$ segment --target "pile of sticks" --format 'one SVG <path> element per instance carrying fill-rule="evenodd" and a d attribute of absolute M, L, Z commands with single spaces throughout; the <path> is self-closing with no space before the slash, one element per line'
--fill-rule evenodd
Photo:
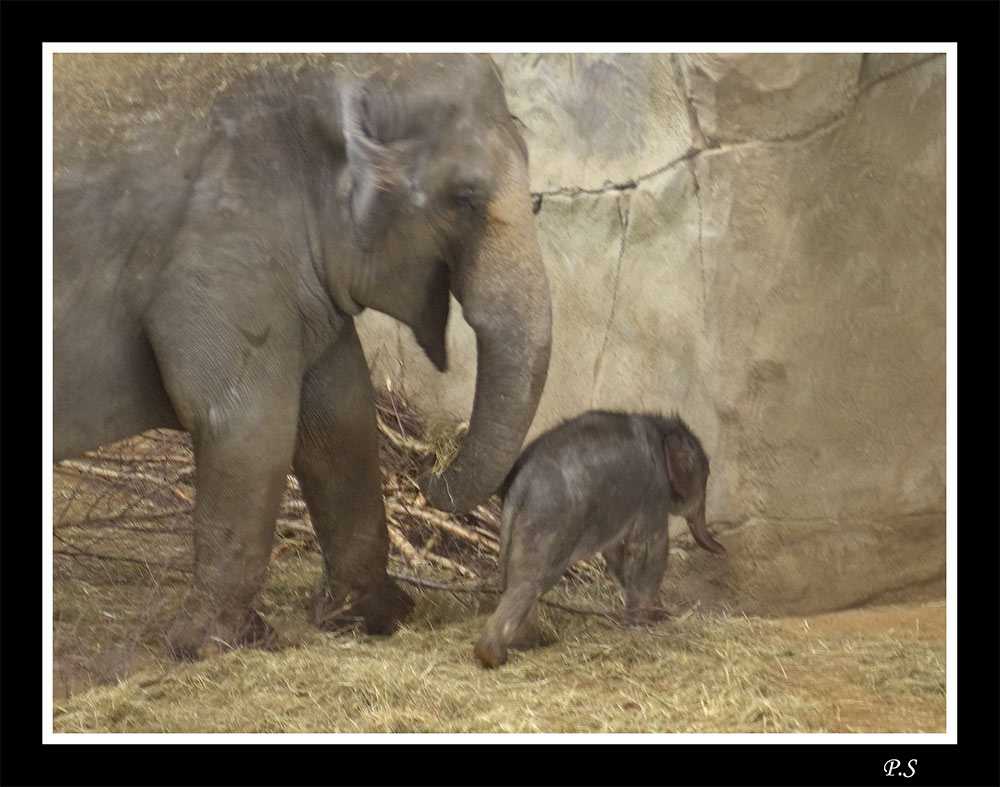
<path fill-rule="evenodd" d="M 189 435 L 168 430 L 154 430 L 143 435 L 56 465 L 57 477 L 62 476 L 62 501 L 54 500 L 55 554 L 62 556 L 151 563 L 151 554 L 164 554 L 145 545 L 138 556 L 135 538 L 180 537 L 168 567 L 185 573 L 191 570 L 191 551 L 184 543 L 190 544 L 195 472 Z M 429 441 L 425 420 L 402 394 L 388 385 L 376 389 L 376 415 L 380 437 L 379 457 L 390 548 L 390 562 L 428 579 L 485 580 L 496 576 L 499 552 L 500 504 L 496 496 L 466 514 L 445 514 L 428 505 L 416 483 L 419 474 L 454 448 Z M 289 473 L 277 523 L 276 554 L 291 549 L 318 550 L 308 512 L 295 476 Z M 591 565 L 583 562 L 572 569 L 570 574 L 583 581 L 600 573 Z M 66 493 L 66 475 L 78 477 Z M 131 539 L 121 537 L 126 530 Z"/>
<path fill-rule="evenodd" d="M 416 483 L 419 473 L 438 460 L 435 449 L 426 438 L 426 425 L 418 412 L 388 385 L 376 391 L 376 422 L 381 435 L 380 461 L 383 477 L 383 492 L 390 543 L 393 551 L 414 571 L 434 566 L 448 575 L 472 579 L 495 573 L 499 554 L 500 510 L 499 502 L 495 497 L 466 514 L 446 514 L 428 506 Z"/>

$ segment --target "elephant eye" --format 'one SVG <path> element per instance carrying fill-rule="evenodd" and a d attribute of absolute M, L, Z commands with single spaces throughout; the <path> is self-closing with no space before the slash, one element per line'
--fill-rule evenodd
<path fill-rule="evenodd" d="M 474 186 L 469 185 L 458 188 L 453 195 L 454 202 L 457 207 L 466 210 L 479 211 L 485 207 L 487 200 L 485 193 L 480 189 Z"/>

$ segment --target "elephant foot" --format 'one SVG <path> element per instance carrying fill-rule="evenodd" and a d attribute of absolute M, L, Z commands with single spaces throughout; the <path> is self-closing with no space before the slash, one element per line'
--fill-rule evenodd
<path fill-rule="evenodd" d="M 509 640 L 508 647 L 513 649 L 522 651 L 545 646 L 552 644 L 554 640 L 543 633 L 536 619 L 525 619 L 520 625 Z"/>
<path fill-rule="evenodd" d="M 237 648 L 274 649 L 278 643 L 277 633 L 255 610 L 250 609 L 238 619 L 236 624 L 227 624 L 222 621 L 206 625 L 199 622 L 190 617 L 180 617 L 167 636 L 167 652 L 173 659 L 181 661 L 194 661 L 207 659 Z"/>
<path fill-rule="evenodd" d="M 474 647 L 473 654 L 482 664 L 485 668 L 495 668 L 500 666 L 506 662 L 507 654 L 507 648 L 499 643 L 491 642 L 484 637 L 480 639 Z"/>
<path fill-rule="evenodd" d="M 328 588 L 321 590 L 314 599 L 313 612 L 313 623 L 319 627 L 328 630 L 337 630 L 358 625 L 360 630 L 369 635 L 389 635 L 398 629 L 401 623 L 410 613 L 414 605 L 412 599 L 393 582 L 387 578 L 378 586 L 363 592 L 351 591 L 338 593 Z"/>
<path fill-rule="evenodd" d="M 486 668 L 494 668 L 506 663 L 508 649 L 523 651 L 552 644 L 556 640 L 544 634 L 533 616 L 529 615 L 517 628 L 513 633 L 506 637 L 499 637 L 494 633 L 488 630 L 483 633 L 473 650 L 473 654 Z"/>

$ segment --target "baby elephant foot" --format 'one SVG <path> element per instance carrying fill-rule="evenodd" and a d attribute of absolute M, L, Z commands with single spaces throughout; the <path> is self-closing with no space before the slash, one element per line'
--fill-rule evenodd
<path fill-rule="evenodd" d="M 313 610 L 313 621 L 318 627 L 328 630 L 337 630 L 357 625 L 365 633 L 371 635 L 389 635 L 398 629 L 401 623 L 410 613 L 414 604 L 411 598 L 387 577 L 383 582 L 371 589 L 361 592 L 356 591 L 338 592 L 328 588 L 321 590 L 314 599 Z"/>
<path fill-rule="evenodd" d="M 510 638 L 508 646 L 513 649 L 523 651 L 552 644 L 554 640 L 543 633 L 537 621 L 532 615 L 528 619 L 524 620 Z"/>
<path fill-rule="evenodd" d="M 204 660 L 237 648 L 249 648 L 272 649 L 278 645 L 277 633 L 255 610 L 251 609 L 229 621 L 221 620 L 206 625 L 191 617 L 180 617 L 167 636 L 167 653 L 176 660 Z"/>
<path fill-rule="evenodd" d="M 526 650 L 551 644 L 553 640 L 543 634 L 534 616 L 530 614 L 527 618 L 521 622 L 515 630 L 506 636 L 494 634 L 495 625 L 488 626 L 488 630 L 483 633 L 473 650 L 474 656 L 485 666 L 489 668 L 495 668 L 506 662 L 508 649 Z"/>
<path fill-rule="evenodd" d="M 476 644 L 473 651 L 474 656 L 481 662 L 484 667 L 491 668 L 495 668 L 500 666 L 506 662 L 507 654 L 507 647 L 501 643 L 494 641 L 484 635 Z"/>

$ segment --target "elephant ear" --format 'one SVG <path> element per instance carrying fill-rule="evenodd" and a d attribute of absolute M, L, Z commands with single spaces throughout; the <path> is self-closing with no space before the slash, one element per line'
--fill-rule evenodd
<path fill-rule="evenodd" d="M 422 203 L 423 196 L 408 177 L 414 144 L 398 137 L 402 134 L 399 113 L 390 93 L 367 86 L 355 85 L 347 90 L 343 103 L 343 123 L 346 157 L 351 178 L 350 199 L 351 212 L 356 225 L 366 229 L 370 236 L 378 233 L 395 213 L 401 200 L 408 198 L 418 205 Z"/>
<path fill-rule="evenodd" d="M 669 432 L 664 439 L 664 445 L 666 462 L 672 497 L 681 501 L 688 501 L 697 497 L 699 493 L 698 486 L 701 475 L 698 458 L 695 448 L 683 434 L 675 432 Z"/>
<path fill-rule="evenodd" d="M 411 110 L 402 98 L 372 83 L 348 87 L 342 102 L 344 141 L 350 181 L 349 202 L 352 219 L 362 246 L 374 247 L 406 204 L 419 208 L 427 202 L 414 174 L 418 140 L 407 138 L 407 113 Z M 449 311 L 449 273 L 443 262 L 433 266 L 411 265 L 409 271 L 417 275 L 405 278 L 397 266 L 393 282 L 378 277 L 380 293 L 372 293 L 365 303 L 395 317 L 410 326 L 418 342 L 434 365 L 441 371 L 448 369 L 445 336 Z"/>

